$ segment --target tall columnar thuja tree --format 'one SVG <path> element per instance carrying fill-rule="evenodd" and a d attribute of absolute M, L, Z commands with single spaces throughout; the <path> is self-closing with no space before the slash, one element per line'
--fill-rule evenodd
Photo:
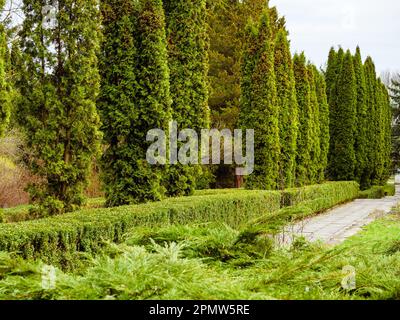
<path fill-rule="evenodd" d="M 375 94 L 376 98 L 376 117 L 375 121 L 376 125 L 375 150 L 375 160 L 376 160 L 374 173 L 374 177 L 372 183 L 375 185 L 382 185 L 386 183 L 384 180 L 385 172 L 385 146 L 386 148 L 385 139 L 385 116 L 386 118 L 385 93 L 383 88 L 383 84 L 380 79 L 376 79 L 376 90 Z"/>
<path fill-rule="evenodd" d="M 391 160 L 390 162 L 391 150 L 391 123 L 392 113 L 391 109 L 390 100 L 387 87 L 384 85 L 380 79 L 378 79 L 377 84 L 378 104 L 377 104 L 379 116 L 379 145 L 377 151 L 379 155 L 379 161 L 377 165 L 377 176 L 376 180 L 377 184 L 381 185 L 385 185 L 390 176 Z"/>
<path fill-rule="evenodd" d="M 281 189 L 293 187 L 295 180 L 295 172 L 297 148 L 297 142 L 299 126 L 298 113 L 298 108 L 294 73 L 293 68 L 293 63 L 286 31 L 284 29 L 280 29 L 277 34 L 275 42 L 275 68 L 277 95 L 277 102 L 279 110 L 279 119 L 280 139 L 281 151 L 279 175 L 279 186 Z"/>
<path fill-rule="evenodd" d="M 192 129 L 198 132 L 209 127 L 210 123 L 210 111 L 208 105 L 208 85 L 207 81 L 208 69 L 208 49 L 206 0 L 167 0 L 163 1 L 166 17 L 170 76 L 172 107 L 172 119 L 178 123 L 178 130 L 187 129 Z M 196 189 L 196 181 L 202 174 L 202 169 L 197 166 L 171 165 L 166 179 L 167 191 L 169 196 L 189 195 Z"/>
<path fill-rule="evenodd" d="M 310 155 L 311 157 L 311 166 L 309 170 L 310 178 L 310 183 L 314 184 L 319 181 L 321 153 L 321 144 L 320 140 L 321 136 L 320 113 L 318 100 L 316 83 L 315 74 L 315 66 L 309 63 L 307 66 L 308 77 L 310 86 L 310 93 L 311 115 L 311 132 L 312 146 Z"/>
<path fill-rule="evenodd" d="M 383 123 L 384 131 L 384 146 L 385 144 L 384 153 L 384 157 L 385 163 L 384 168 L 383 183 L 386 183 L 390 176 L 393 165 L 391 157 L 392 153 L 392 131 L 393 115 L 393 111 L 390 97 L 388 88 L 382 83 L 383 99 L 383 109 L 384 119 Z"/>
<path fill-rule="evenodd" d="M 280 151 L 279 134 L 279 111 L 277 101 L 276 82 L 274 68 L 274 49 L 271 37 L 268 11 L 264 11 L 259 23 L 258 28 L 252 27 L 248 27 L 248 46 L 245 52 L 243 66 L 243 76 L 240 120 L 240 124 L 243 129 L 255 129 L 255 168 L 254 173 L 246 178 L 246 188 L 251 189 L 274 189 L 278 188 L 279 168 Z"/>
<path fill-rule="evenodd" d="M 331 112 L 331 118 L 334 124 L 331 134 L 331 151 L 329 167 L 329 173 L 331 177 L 336 180 L 353 180 L 356 163 L 356 158 L 354 148 L 355 143 L 357 95 L 357 91 L 356 80 L 354 71 L 353 58 L 349 50 L 344 57 L 342 67 L 337 81 L 336 90 L 336 105 Z"/>
<path fill-rule="evenodd" d="M 297 98 L 299 110 L 299 131 L 297 143 L 296 180 L 296 186 L 303 186 L 311 183 L 311 178 L 310 174 L 312 166 L 312 160 L 311 155 L 313 147 L 313 126 L 312 124 L 313 120 L 311 100 L 311 88 L 305 55 L 303 53 L 299 55 L 297 53 L 293 59 Z"/>
<path fill-rule="evenodd" d="M 99 150 L 99 120 L 95 102 L 99 89 L 99 78 L 97 61 L 100 39 L 100 18 L 97 0 L 65 0 L 61 1 L 23 0 L 23 9 L 25 18 L 20 35 L 24 66 L 20 84 L 21 97 L 18 113 L 20 122 L 26 132 L 27 143 L 30 150 L 29 164 L 34 174 L 39 177 L 38 182 L 29 189 L 33 200 L 37 200 L 51 215 L 73 210 L 83 204 L 83 194 L 92 160 Z"/>
<path fill-rule="evenodd" d="M 318 164 L 318 169 L 317 182 L 322 183 L 325 179 L 325 175 L 328 162 L 328 158 L 330 139 L 329 119 L 330 115 L 329 105 L 328 104 L 326 90 L 326 85 L 324 77 L 322 73 L 314 66 L 314 77 L 316 89 L 319 108 L 319 121 L 320 131 L 319 135 L 320 145 L 320 155 Z"/>
<path fill-rule="evenodd" d="M 4 25 L 0 23 L 0 137 L 2 136 L 8 124 L 10 116 L 10 111 L 9 96 L 7 88 L 6 77 L 6 58 L 7 50 L 6 31 Z M 0 10 L 3 8 L 5 0 L 0 0 Z"/>
<path fill-rule="evenodd" d="M 357 89 L 357 110 L 355 138 L 355 151 L 356 157 L 355 178 L 360 184 L 362 189 L 368 187 L 368 176 L 366 169 L 368 164 L 367 151 L 367 147 L 369 142 L 367 139 L 367 122 L 368 118 L 367 114 L 366 95 L 366 84 L 363 64 L 362 61 L 360 48 L 358 46 L 353 60 Z"/>
<path fill-rule="evenodd" d="M 338 53 L 332 48 L 329 55 L 328 62 L 327 70 L 325 76 L 327 88 L 327 93 L 328 101 L 330 112 L 330 133 L 332 138 L 336 129 L 336 118 L 333 116 L 336 111 L 337 107 L 338 81 L 342 68 L 344 53 L 343 49 L 339 48 Z M 327 171 L 329 176 L 330 172 L 329 168 L 331 161 L 331 156 L 334 156 L 333 144 L 331 142 L 328 157 L 328 167 Z M 334 179 L 331 175 L 329 178 Z"/>
<path fill-rule="evenodd" d="M 167 131 L 170 113 L 169 77 L 164 14 L 161 0 L 108 0 L 102 2 L 103 26 L 104 39 L 102 48 L 100 69 L 102 78 L 101 94 L 98 103 L 98 107 L 102 117 L 104 136 L 107 147 L 102 160 L 104 173 L 103 177 L 106 189 L 107 205 L 113 206 L 157 200 L 161 199 L 165 192 L 161 182 L 164 173 L 162 169 L 156 166 L 152 167 L 146 160 L 146 154 L 151 142 L 146 142 L 146 136 L 149 130 L 157 128 Z"/>
<path fill-rule="evenodd" d="M 377 96 L 376 92 L 377 88 L 376 74 L 375 67 L 374 63 L 371 57 L 367 57 L 367 58 L 364 64 L 366 84 L 367 127 L 367 160 L 368 158 L 366 169 L 365 183 L 365 187 L 369 187 L 376 182 L 376 165 L 378 160 L 376 151 L 377 149 L 378 126 L 377 119 Z"/>

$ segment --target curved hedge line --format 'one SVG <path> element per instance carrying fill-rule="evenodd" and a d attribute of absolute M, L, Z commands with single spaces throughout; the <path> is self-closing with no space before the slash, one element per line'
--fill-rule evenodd
<path fill-rule="evenodd" d="M 0 225 L 0 251 L 16 252 L 26 259 L 34 259 L 39 258 L 48 263 L 60 265 L 64 268 L 69 269 L 79 252 L 85 252 L 90 253 L 99 250 L 105 241 L 119 242 L 126 231 L 136 226 L 157 226 L 171 224 L 186 224 L 199 222 L 223 222 L 233 227 L 239 227 L 251 219 L 269 212 L 279 210 L 281 197 L 279 192 L 263 191 L 242 191 L 230 194 L 189 197 L 185 198 L 174 198 L 155 203 L 109 209 L 98 209 L 84 210 L 69 214 L 39 220 Z"/>
<path fill-rule="evenodd" d="M 248 222 L 260 217 L 282 215 L 281 205 L 297 204 L 301 203 L 312 205 L 312 210 L 321 209 L 326 209 L 340 203 L 356 198 L 359 192 L 357 183 L 351 182 L 336 182 L 285 191 L 281 193 L 273 191 L 255 191 L 239 190 L 225 191 L 222 195 L 208 191 L 204 195 L 182 198 L 173 198 L 154 203 L 108 209 L 86 209 L 77 212 L 39 220 L 7 224 L 0 224 L 0 251 L 16 252 L 26 259 L 41 259 L 46 263 L 55 264 L 67 269 L 72 268 L 77 256 L 82 253 L 92 253 L 98 251 L 107 242 L 118 242 L 122 240 L 125 233 L 136 226 L 158 226 L 172 224 L 188 224 L 210 222 L 223 222 L 235 228 L 243 228 Z"/>
<path fill-rule="evenodd" d="M 336 202 L 337 204 L 357 198 L 359 193 L 359 184 L 350 180 L 349 182 L 329 182 L 324 184 L 318 185 L 314 185 L 301 188 L 287 189 L 289 190 L 282 191 L 282 207 L 294 206 L 302 202 L 319 198 L 328 197 L 326 196 L 332 197 L 332 203 Z"/>

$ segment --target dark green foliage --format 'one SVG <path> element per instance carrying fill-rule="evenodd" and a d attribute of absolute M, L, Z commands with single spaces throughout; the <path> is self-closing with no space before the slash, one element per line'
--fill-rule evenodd
<path fill-rule="evenodd" d="M 122 1 L 116 0 L 102 1 L 104 36 L 100 68 L 102 79 L 101 93 L 98 103 L 98 108 L 101 114 L 107 147 L 102 159 L 103 169 L 103 176 L 108 206 L 115 206 L 149 201 L 160 200 L 166 192 L 161 183 L 163 176 L 163 169 L 156 167 L 151 167 L 146 160 L 146 152 L 151 143 L 146 141 L 147 132 L 152 129 L 162 129 L 167 133 L 170 116 L 169 74 L 166 41 L 164 14 L 161 0 Z"/>
<path fill-rule="evenodd" d="M 172 104 L 172 119 L 178 123 L 178 130 L 187 129 L 192 129 L 200 133 L 200 130 L 208 128 L 210 124 L 210 111 L 208 105 L 208 85 L 207 81 L 208 69 L 208 43 L 206 17 L 207 17 L 206 0 L 185 0 L 179 1 L 167 0 L 163 2 L 166 16 L 170 77 Z M 202 167 L 176 165 L 170 167 L 168 174 L 165 178 L 168 196 L 191 195 L 196 188 L 196 180 L 202 173 Z"/>
<path fill-rule="evenodd" d="M 254 173 L 246 178 L 246 188 L 251 189 L 277 189 L 278 185 L 280 152 L 279 133 L 279 112 L 277 100 L 276 82 L 274 68 L 274 48 L 271 37 L 268 11 L 264 11 L 257 29 L 253 26 L 248 26 L 248 46 L 244 54 L 241 107 L 240 120 L 240 125 L 242 129 L 255 129 L 255 168 Z"/>
<path fill-rule="evenodd" d="M 360 48 L 358 46 L 354 58 L 354 69 L 356 78 L 357 90 L 357 123 L 355 135 L 355 150 L 356 158 L 355 179 L 361 184 L 361 188 L 363 189 L 368 186 L 368 175 L 366 171 L 366 168 L 368 164 L 367 151 L 369 141 L 367 139 L 367 122 L 368 118 L 367 114 L 366 95 L 366 84 L 363 64 L 362 61 Z"/>
<path fill-rule="evenodd" d="M 299 125 L 300 123 L 297 145 L 296 182 L 296 186 L 303 186 L 311 183 L 311 172 L 313 163 L 312 162 L 311 155 L 313 148 L 313 119 L 311 100 L 311 87 L 309 79 L 309 73 L 307 69 L 306 59 L 304 53 L 300 55 L 296 54 L 293 60 L 296 85 L 297 98 L 299 110 Z"/>
<path fill-rule="evenodd" d="M 391 141 L 392 119 L 393 114 L 392 111 L 389 93 L 387 88 L 379 79 L 378 81 L 380 93 L 380 124 L 381 146 L 380 151 L 382 155 L 381 158 L 380 184 L 385 184 L 390 177 L 392 164 L 391 163 L 391 158 L 392 146 Z"/>
<path fill-rule="evenodd" d="M 316 82 L 316 75 L 315 73 L 316 67 L 309 63 L 307 66 L 308 77 L 310 86 L 310 93 L 311 117 L 311 132 L 312 146 L 310 155 L 311 159 L 311 167 L 309 168 L 310 182 L 312 184 L 318 183 L 320 181 L 321 147 L 321 133 L 320 114 Z"/>
<path fill-rule="evenodd" d="M 338 54 L 332 47 L 329 57 L 328 66 L 325 76 L 328 87 L 327 91 L 330 108 L 330 129 L 331 137 L 328 172 L 331 179 L 336 180 L 357 180 L 360 184 L 362 189 L 367 189 L 373 185 L 384 185 L 390 176 L 390 143 L 391 121 L 392 117 L 387 89 L 377 78 L 374 63 L 369 56 L 363 66 L 360 50 L 357 46 L 356 54 L 352 58 L 352 67 L 349 61 L 350 52 L 345 53 L 340 47 Z"/>
<path fill-rule="evenodd" d="M 353 180 L 356 166 L 356 158 L 354 148 L 355 143 L 356 121 L 357 93 L 356 80 L 354 70 L 353 59 L 349 50 L 345 55 L 340 73 L 337 80 L 335 98 L 336 103 L 331 110 L 330 116 L 331 122 L 331 138 L 330 159 L 328 171 L 331 178 L 338 181 L 345 180 Z"/>
<path fill-rule="evenodd" d="M 25 18 L 20 35 L 23 66 L 18 87 L 21 93 L 18 106 L 18 119 L 26 134 L 29 156 L 28 160 L 31 171 L 40 178 L 39 182 L 30 188 L 32 198 L 51 214 L 56 214 L 70 211 L 83 204 L 83 192 L 90 170 L 90 165 L 99 148 L 99 118 L 97 114 L 95 102 L 99 89 L 99 78 L 97 64 L 97 54 L 99 50 L 100 34 L 100 17 L 96 0 L 68 0 L 57 2 L 57 26 L 44 28 L 42 11 L 44 5 L 53 3 L 51 1 L 27 0 L 22 3 Z"/>
<path fill-rule="evenodd" d="M 367 123 L 367 139 L 368 143 L 367 150 L 368 159 L 367 172 L 365 180 L 365 189 L 375 184 L 377 175 L 376 166 L 377 166 L 378 156 L 376 152 L 379 135 L 378 132 L 378 127 L 379 123 L 377 121 L 378 116 L 377 115 L 377 84 L 375 66 L 371 58 L 369 56 L 364 63 L 367 93 L 366 95 L 367 113 L 368 118 Z"/>
<path fill-rule="evenodd" d="M 280 114 L 279 118 L 280 136 L 281 154 L 279 174 L 279 185 L 280 189 L 293 187 L 295 183 L 296 160 L 297 148 L 297 140 L 299 128 L 298 111 L 295 80 L 293 69 L 293 63 L 286 31 L 282 29 L 278 31 L 275 42 L 275 68 L 277 95 L 277 102 Z"/>
<path fill-rule="evenodd" d="M 320 142 L 320 156 L 318 166 L 318 172 L 317 181 L 320 183 L 325 180 L 325 176 L 326 170 L 328 163 L 328 158 L 330 142 L 330 129 L 329 125 L 330 121 L 330 112 L 328 103 L 327 98 L 326 89 L 326 85 L 324 77 L 321 72 L 314 68 L 314 78 L 316 83 L 316 87 L 319 110 Z"/>

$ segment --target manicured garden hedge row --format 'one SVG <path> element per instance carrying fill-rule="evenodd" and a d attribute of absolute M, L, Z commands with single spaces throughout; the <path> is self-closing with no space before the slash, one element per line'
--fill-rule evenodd
<path fill-rule="evenodd" d="M 362 199 L 381 199 L 387 196 L 394 196 L 396 192 L 396 189 L 394 184 L 388 184 L 384 186 L 375 186 L 370 189 L 363 191 L 362 190 L 359 194 L 359 198 Z"/>
<path fill-rule="evenodd" d="M 40 220 L 0 225 L 0 251 L 16 252 L 25 258 L 30 259 L 41 258 L 44 262 L 59 265 L 67 269 L 71 268 L 78 253 L 83 252 L 91 253 L 97 251 L 105 241 L 119 242 L 126 231 L 136 226 L 158 226 L 170 224 L 186 224 L 200 222 L 218 221 L 226 223 L 234 227 L 239 227 L 250 220 L 269 212 L 279 211 L 281 197 L 279 192 L 263 191 L 242 191 L 231 194 L 227 194 L 211 196 L 201 196 L 182 198 L 175 198 L 155 203 L 133 206 L 128 206 L 110 209 L 83 210 L 78 212 Z"/>
<path fill-rule="evenodd" d="M 238 190 L 213 195 L 214 192 L 204 192 L 204 195 L 182 198 L 173 198 L 154 203 L 108 209 L 87 209 L 69 214 L 38 220 L 6 224 L 0 224 L 0 251 L 15 252 L 28 259 L 34 259 L 39 258 L 48 263 L 59 265 L 66 269 L 73 267 L 76 257 L 81 253 L 92 253 L 97 251 L 103 246 L 104 242 L 117 242 L 121 241 L 125 233 L 136 226 L 159 226 L 171 224 L 188 224 L 210 222 L 223 222 L 235 228 L 240 228 L 259 217 L 275 217 L 274 219 L 295 214 L 290 208 L 280 210 L 282 204 L 300 204 L 308 208 L 314 213 L 357 197 L 358 193 L 358 184 L 350 182 L 339 182 L 291 190 L 283 192 Z"/>
<path fill-rule="evenodd" d="M 320 185 L 314 185 L 301 188 L 288 189 L 288 190 L 282 192 L 282 207 L 294 206 L 305 201 L 314 200 L 319 198 L 323 198 L 328 197 L 332 198 L 332 203 L 336 202 L 336 204 L 352 200 L 358 197 L 359 191 L 359 185 L 355 182 L 349 181 L 351 182 L 330 182 Z"/>
<path fill-rule="evenodd" d="M 357 198 L 359 193 L 359 185 L 355 182 L 335 182 L 314 186 L 310 186 L 302 188 L 289 190 L 282 193 L 282 199 L 283 207 L 278 211 L 271 214 L 267 214 L 257 219 L 248 225 L 248 229 L 255 233 L 266 232 L 280 232 L 282 227 L 290 222 L 297 221 L 302 219 L 319 213 L 329 209 L 337 205 Z"/>

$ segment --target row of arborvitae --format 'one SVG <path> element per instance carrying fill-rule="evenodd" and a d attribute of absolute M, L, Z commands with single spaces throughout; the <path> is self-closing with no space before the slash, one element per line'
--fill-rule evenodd
<path fill-rule="evenodd" d="M 25 17 L 19 39 L 20 52 L 15 51 L 18 71 L 15 77 L 15 86 L 18 91 L 18 123 L 26 133 L 29 156 L 26 160 L 38 180 L 30 189 L 32 198 L 41 205 L 41 209 L 53 214 L 71 211 L 83 204 L 82 194 L 88 178 L 93 159 L 99 155 L 103 135 L 105 148 L 102 159 L 103 177 L 108 205 L 113 206 L 161 199 L 164 195 L 171 196 L 191 194 L 195 188 L 199 169 L 192 167 L 159 168 L 150 166 L 146 161 L 146 152 L 149 145 L 146 141 L 146 134 L 151 129 L 158 128 L 167 130 L 169 121 L 177 120 L 179 128 L 208 128 L 207 81 L 206 0 L 165 1 L 159 0 L 104 0 L 99 7 L 97 0 L 67 0 L 60 2 L 32 0 L 24 0 L 22 8 Z M 8 115 L 0 104 L 0 132 Z M 2 87 L 2 65 L 0 56 L 0 90 Z M 47 5 L 53 6 L 53 10 L 45 17 Z"/>
<path fill-rule="evenodd" d="M 341 47 L 337 52 L 332 47 L 329 57 L 326 75 L 327 90 L 330 108 L 330 123 L 331 139 L 328 170 L 329 178 L 333 180 L 357 180 L 365 190 L 373 185 L 384 185 L 390 176 L 391 134 L 391 124 L 392 116 L 388 91 L 384 84 L 377 78 L 374 64 L 371 58 L 367 58 L 363 65 L 359 47 L 353 56 L 350 51 L 345 52 Z"/>
<path fill-rule="evenodd" d="M 242 69 L 242 88 L 240 122 L 241 127 L 255 129 L 255 173 L 246 179 L 246 187 L 250 189 L 280 189 L 322 182 L 325 176 L 329 146 L 329 111 L 326 94 L 324 77 L 315 66 L 308 62 L 303 54 L 297 55 L 292 59 L 284 18 L 276 18 L 276 10 L 267 8 L 262 15 L 259 24 L 250 23 L 246 30 L 247 36 L 247 46 L 245 50 Z"/>

